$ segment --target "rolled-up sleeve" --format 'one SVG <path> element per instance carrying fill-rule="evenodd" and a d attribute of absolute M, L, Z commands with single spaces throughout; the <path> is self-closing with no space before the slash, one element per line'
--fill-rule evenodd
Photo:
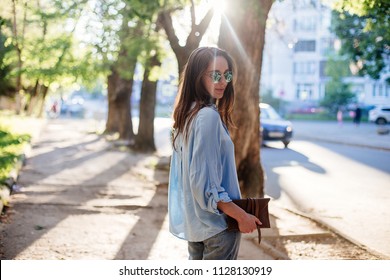
<path fill-rule="evenodd" d="M 190 184 L 192 193 L 194 198 L 201 209 L 217 214 L 223 214 L 218 210 L 217 205 L 218 201 L 230 202 L 231 200 L 228 194 L 221 185 L 223 173 L 222 172 L 223 169 L 221 159 L 221 132 L 222 124 L 218 112 L 210 108 L 208 108 L 200 111 L 193 124 L 191 137 L 193 142 L 193 147 L 191 155 L 190 168 Z"/>

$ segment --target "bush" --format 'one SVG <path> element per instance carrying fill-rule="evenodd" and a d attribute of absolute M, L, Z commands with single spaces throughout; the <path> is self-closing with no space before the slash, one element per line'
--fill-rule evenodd
<path fill-rule="evenodd" d="M 8 178 L 9 174 L 23 153 L 24 145 L 30 141 L 30 135 L 24 134 L 15 134 L 11 132 L 6 128 L 0 126 L 0 182 L 2 185 L 7 178 Z"/>

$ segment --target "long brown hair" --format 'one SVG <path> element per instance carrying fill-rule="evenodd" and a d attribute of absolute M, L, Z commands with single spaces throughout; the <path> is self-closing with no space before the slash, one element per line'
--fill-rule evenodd
<path fill-rule="evenodd" d="M 202 81 L 203 76 L 207 70 L 209 63 L 218 56 L 224 57 L 227 61 L 229 70 L 233 72 L 234 64 L 233 60 L 227 52 L 221 49 L 213 47 L 201 47 L 194 50 L 189 57 L 181 75 L 178 94 L 176 98 L 173 115 L 174 122 L 173 127 L 173 147 L 175 147 L 175 140 L 180 133 L 184 133 L 186 140 L 188 135 L 189 125 L 199 110 L 209 105 L 213 102 L 210 94 L 206 89 Z M 233 109 L 234 97 L 234 92 L 233 81 L 228 83 L 222 98 L 217 101 L 217 107 L 222 120 L 228 128 L 234 125 L 230 116 Z"/>

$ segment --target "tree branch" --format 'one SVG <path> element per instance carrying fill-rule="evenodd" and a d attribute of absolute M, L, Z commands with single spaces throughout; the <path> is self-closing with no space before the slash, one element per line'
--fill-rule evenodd
<path fill-rule="evenodd" d="M 192 28 L 190 33 L 187 38 L 186 47 L 190 48 L 194 49 L 193 48 L 198 46 L 212 19 L 214 14 L 214 12 L 213 8 L 210 8 L 205 16 L 198 25 L 196 25 Z"/>
<path fill-rule="evenodd" d="M 179 40 L 175 33 L 175 31 L 173 25 L 171 14 L 172 10 L 166 10 L 159 13 L 157 23 L 162 26 L 166 33 L 168 38 L 168 40 L 174 52 L 176 53 L 181 47 L 179 44 Z"/>
<path fill-rule="evenodd" d="M 194 0 L 191 0 L 191 9 L 190 7 L 191 13 L 191 30 L 195 29 L 196 23 L 195 5 Z"/>
<path fill-rule="evenodd" d="M 199 24 L 198 26 L 197 24 L 197 30 L 199 33 L 200 34 L 199 37 L 202 37 L 206 31 L 209 26 L 210 23 L 213 17 L 214 13 L 214 9 L 212 8 L 210 8 L 205 16 Z"/>

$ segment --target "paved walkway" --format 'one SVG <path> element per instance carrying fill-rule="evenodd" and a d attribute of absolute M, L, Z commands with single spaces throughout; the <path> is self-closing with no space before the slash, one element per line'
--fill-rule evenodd
<path fill-rule="evenodd" d="M 170 154 L 169 137 L 169 121 L 157 118 L 156 133 L 158 152 L 154 155 L 131 154 L 123 153 L 124 148 L 88 132 L 96 130 L 97 124 L 92 122 L 88 124 L 70 120 L 57 120 L 49 121 L 42 134 L 33 144 L 33 149 L 20 177 L 21 192 L 15 194 L 12 208 L 14 221 L 1 227 L 8 239 L 4 241 L 6 246 L 3 258 L 8 259 L 164 259 L 182 259 L 187 257 L 186 243 L 170 235 L 168 231 L 166 198 L 167 174 L 165 168 Z M 264 230 L 264 237 L 294 237 L 302 235 L 318 236 L 329 235 L 328 231 L 318 227 L 313 222 L 291 213 L 276 203 L 270 206 L 272 229 Z M 289 259 L 288 251 L 277 250 L 264 241 L 260 247 L 256 245 L 256 233 L 243 236 L 239 259 Z M 321 130 L 316 123 L 303 123 L 295 122 L 294 126 L 298 137 L 313 137 L 302 132 L 316 129 Z M 369 126 L 339 128 L 336 124 L 328 123 L 326 131 L 337 135 L 337 131 L 369 131 L 373 129 Z M 378 142 L 386 139 L 389 135 L 383 136 L 372 135 Z M 360 134 L 360 144 L 364 142 L 364 132 Z M 309 130 L 307 125 L 314 127 Z M 329 141 L 336 139 L 331 137 Z"/>
<path fill-rule="evenodd" d="M 187 243 L 172 236 L 168 231 L 167 208 L 167 168 L 169 158 L 155 154 L 143 154 L 133 153 L 117 143 L 92 133 L 95 123 L 77 120 L 59 120 L 48 121 L 43 127 L 40 137 L 34 140 L 25 165 L 21 171 L 18 182 L 20 189 L 12 195 L 11 206 L 8 210 L 10 220 L 0 224 L 1 228 L 1 259 L 74 259 L 175 260 L 187 259 Z M 242 240 L 242 247 L 239 255 L 239 259 L 275 259 L 254 243 L 256 235 L 246 235 Z"/>

